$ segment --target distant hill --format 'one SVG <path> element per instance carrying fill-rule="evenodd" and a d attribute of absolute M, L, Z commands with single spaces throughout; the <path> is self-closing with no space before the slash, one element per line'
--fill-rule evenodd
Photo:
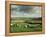
<path fill-rule="evenodd" d="M 42 17 L 35 18 L 25 17 L 12 17 L 11 20 L 42 20 Z"/>

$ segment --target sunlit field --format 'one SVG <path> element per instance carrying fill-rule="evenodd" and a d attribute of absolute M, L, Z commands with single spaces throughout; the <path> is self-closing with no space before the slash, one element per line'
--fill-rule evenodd
<path fill-rule="evenodd" d="M 27 18 L 23 17 L 18 18 L 20 17 L 15 17 L 17 18 L 12 18 L 11 21 L 10 28 L 10 32 L 38 32 L 42 31 L 42 18 L 29 18 L 25 17 Z"/>

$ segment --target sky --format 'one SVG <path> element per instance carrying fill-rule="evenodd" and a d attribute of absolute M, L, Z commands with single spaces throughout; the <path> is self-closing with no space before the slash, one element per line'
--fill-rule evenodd
<path fill-rule="evenodd" d="M 15 5 L 11 5 L 11 17 L 27 17 L 36 18 L 41 17 L 41 7 L 39 6 L 25 6 Z"/>

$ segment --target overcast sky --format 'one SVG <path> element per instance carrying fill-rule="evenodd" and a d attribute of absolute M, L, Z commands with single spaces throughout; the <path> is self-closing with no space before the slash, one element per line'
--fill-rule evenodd
<path fill-rule="evenodd" d="M 37 6 L 21 6 L 15 5 L 11 5 L 11 17 L 37 17 L 35 18 L 40 17 L 41 17 L 41 7 Z"/>

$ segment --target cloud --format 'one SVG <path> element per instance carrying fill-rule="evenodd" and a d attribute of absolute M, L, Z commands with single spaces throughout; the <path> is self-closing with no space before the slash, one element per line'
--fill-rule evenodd
<path fill-rule="evenodd" d="M 41 7 L 35 6 L 18 6 L 14 5 L 13 7 L 10 7 L 14 9 L 12 10 L 11 11 L 11 17 L 37 17 L 35 18 L 40 17 L 41 17 Z M 15 10 L 15 8 L 16 8 L 16 9 Z"/>

